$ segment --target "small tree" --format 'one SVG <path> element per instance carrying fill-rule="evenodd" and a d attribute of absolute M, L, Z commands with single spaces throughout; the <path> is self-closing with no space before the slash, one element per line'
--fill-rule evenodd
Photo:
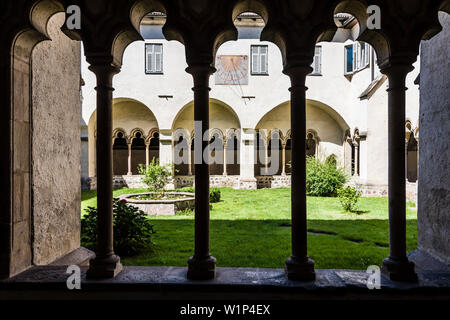
<path fill-rule="evenodd" d="M 361 192 L 357 190 L 357 189 L 353 187 L 347 186 L 347 187 L 337 190 L 338 196 L 343 209 L 348 212 L 353 212 L 355 211 L 355 207 L 361 195 Z"/>
<path fill-rule="evenodd" d="M 173 167 L 172 165 L 168 165 L 162 166 L 159 163 L 159 159 L 153 158 L 152 162 L 148 165 L 140 164 L 138 167 L 139 174 L 144 175 L 141 181 L 148 186 L 149 191 L 158 193 L 161 197 L 164 196 L 164 188 L 169 182 L 171 178 Z"/>

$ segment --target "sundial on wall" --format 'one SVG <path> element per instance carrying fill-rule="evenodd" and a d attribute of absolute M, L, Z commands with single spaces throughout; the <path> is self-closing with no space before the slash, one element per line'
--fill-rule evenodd
<path fill-rule="evenodd" d="M 216 57 L 216 61 L 215 66 L 217 70 L 215 78 L 216 85 L 248 85 L 248 56 L 244 55 L 220 55 Z"/>

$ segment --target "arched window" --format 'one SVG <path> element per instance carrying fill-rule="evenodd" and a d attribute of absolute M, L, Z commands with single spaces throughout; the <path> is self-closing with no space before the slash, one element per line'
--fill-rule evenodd
<path fill-rule="evenodd" d="M 406 157 L 406 172 L 407 180 L 410 182 L 416 182 L 417 180 L 418 156 L 418 143 L 416 139 L 415 138 L 414 133 L 411 132 L 407 145 L 406 152 L 407 152 Z"/>
<path fill-rule="evenodd" d="M 134 175 L 138 174 L 138 166 L 141 164 L 145 164 L 146 162 L 146 147 L 145 140 L 143 136 L 142 132 L 139 131 L 134 134 L 134 138 L 132 139 L 131 152 L 131 173 Z"/>
<path fill-rule="evenodd" d="M 127 162 L 128 156 L 128 146 L 126 137 L 123 131 L 119 131 L 115 136 L 113 147 L 113 169 L 114 175 L 126 175 L 128 171 L 128 166 Z"/>
<path fill-rule="evenodd" d="M 313 134 L 312 133 L 308 133 L 307 135 L 306 142 L 306 156 L 316 157 L 316 141 Z"/>
<path fill-rule="evenodd" d="M 224 167 L 224 173 L 226 172 L 227 175 L 240 175 L 240 150 L 239 141 L 237 136 L 236 133 L 233 133 L 228 137 L 225 150 L 226 154 L 226 171 Z"/>

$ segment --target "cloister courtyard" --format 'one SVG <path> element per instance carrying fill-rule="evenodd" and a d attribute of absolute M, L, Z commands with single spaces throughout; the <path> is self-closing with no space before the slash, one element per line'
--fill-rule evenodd
<path fill-rule="evenodd" d="M 211 251 L 218 261 L 218 267 L 245 267 L 282 268 L 290 249 L 290 188 L 247 190 L 237 190 L 230 188 L 220 188 L 221 196 L 220 202 L 212 204 L 211 217 Z M 389 252 L 388 216 L 388 198 L 362 197 L 358 203 L 355 213 L 344 212 L 337 197 L 307 197 L 308 219 L 308 251 L 320 269 L 366 269 L 371 265 L 377 265 Z M 148 218 L 154 226 L 153 247 L 132 257 L 121 257 L 124 265 L 137 266 L 183 266 L 194 242 L 194 214 L 184 212 L 171 216 L 149 216 Z M 417 214 L 415 203 L 407 202 L 407 251 L 413 251 L 417 246 Z M 83 191 L 82 196 L 82 217 L 87 207 L 96 207 L 96 191 Z M 116 197 L 123 194 L 145 192 L 147 189 L 136 189 L 123 188 L 113 191 Z"/>

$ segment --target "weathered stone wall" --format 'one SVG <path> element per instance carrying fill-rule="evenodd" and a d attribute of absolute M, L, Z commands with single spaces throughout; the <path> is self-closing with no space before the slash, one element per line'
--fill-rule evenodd
<path fill-rule="evenodd" d="M 418 247 L 445 261 L 450 264 L 450 138 L 450 50 L 449 46 L 450 40 L 450 16 L 445 13 L 440 13 L 439 17 L 444 30 L 430 40 L 422 42 L 421 59 L 420 92 L 420 137 L 419 159 L 418 220 Z"/>
<path fill-rule="evenodd" d="M 64 13 L 59 13 L 51 18 L 48 25 L 48 30 L 52 41 L 46 41 L 37 45 L 33 52 L 32 61 L 32 81 L 33 85 L 32 100 L 32 144 L 33 174 L 33 231 L 34 235 L 33 250 L 33 263 L 39 265 L 48 264 L 80 246 L 80 171 L 81 155 L 80 130 L 81 106 L 79 86 L 80 82 L 80 43 L 72 41 L 61 32 L 60 28 L 64 21 Z"/>

